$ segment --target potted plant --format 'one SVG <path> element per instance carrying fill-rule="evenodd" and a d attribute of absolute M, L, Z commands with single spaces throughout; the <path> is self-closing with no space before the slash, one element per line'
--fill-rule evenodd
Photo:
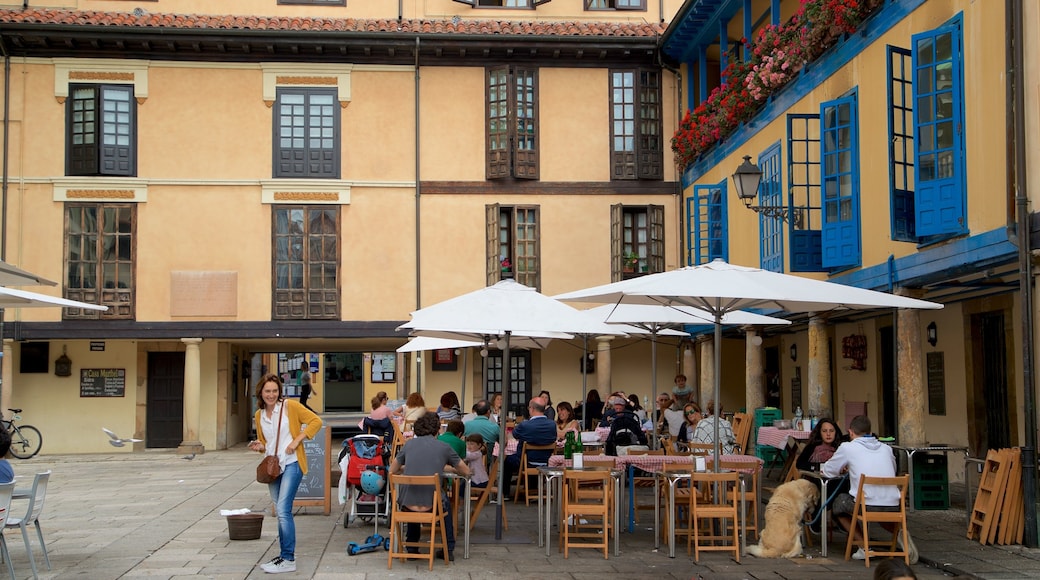
<path fill-rule="evenodd" d="M 501 278 L 512 278 L 512 266 L 511 262 L 508 257 L 505 257 L 500 260 L 501 272 Z"/>
<path fill-rule="evenodd" d="M 627 273 L 635 272 L 639 262 L 639 255 L 633 251 L 629 251 L 623 255 L 623 271 Z"/>

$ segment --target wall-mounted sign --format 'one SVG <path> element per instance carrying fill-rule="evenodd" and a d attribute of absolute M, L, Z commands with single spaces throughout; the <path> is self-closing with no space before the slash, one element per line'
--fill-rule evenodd
<path fill-rule="evenodd" d="M 97 352 L 101 352 L 105 351 L 106 345 L 104 341 L 90 341 L 90 351 Z"/>
<path fill-rule="evenodd" d="M 125 369 L 81 369 L 80 388 L 80 397 L 125 397 L 125 381 L 126 373 Z"/>

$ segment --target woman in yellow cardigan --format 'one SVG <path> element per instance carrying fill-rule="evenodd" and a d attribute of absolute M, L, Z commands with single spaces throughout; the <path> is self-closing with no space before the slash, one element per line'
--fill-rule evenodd
<path fill-rule="evenodd" d="M 306 452 L 302 442 L 304 438 L 312 439 L 321 428 L 322 420 L 313 412 L 296 401 L 283 398 L 283 382 L 277 374 L 268 374 L 261 378 L 256 387 L 258 407 L 255 417 L 255 423 L 258 439 L 249 444 L 249 449 L 278 457 L 282 471 L 281 475 L 269 484 L 269 492 L 276 506 L 280 547 L 280 554 L 260 567 L 267 573 L 296 572 L 295 551 L 296 535 L 292 512 L 295 496 L 303 476 L 307 470 Z M 279 441 L 279 449 L 275 449 L 274 441 Z M 268 441 L 272 442 L 271 447 L 266 446 Z"/>

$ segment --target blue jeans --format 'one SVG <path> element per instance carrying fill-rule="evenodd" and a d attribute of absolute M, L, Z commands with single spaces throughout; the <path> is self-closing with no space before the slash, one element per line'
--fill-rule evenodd
<path fill-rule="evenodd" d="M 280 558 L 287 560 L 295 560 L 294 556 L 296 540 L 295 527 L 292 513 L 294 500 L 303 475 L 298 462 L 294 462 L 285 466 L 283 473 L 279 477 L 269 484 L 269 490 L 272 500 L 275 504 L 278 521 L 278 534 L 280 545 Z"/>

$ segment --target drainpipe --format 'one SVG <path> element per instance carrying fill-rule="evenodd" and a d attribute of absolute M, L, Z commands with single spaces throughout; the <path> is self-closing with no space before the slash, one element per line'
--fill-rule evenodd
<path fill-rule="evenodd" d="M 6 47 L 1 36 L 0 39 L 0 53 L 4 60 L 3 133 L 2 150 L 2 182 L 0 182 L 0 227 L 0 260 L 6 260 L 6 233 L 8 198 L 9 172 L 9 140 L 10 96 L 10 56 L 6 51 Z M 0 348 L 2 346 L 5 310 L 0 307 Z M 7 386 L 3 384 L 2 377 L 4 359 L 0 355 L 0 392 L 6 390 Z M 6 411 L 0 408 L 0 418 L 6 418 Z"/>
<path fill-rule="evenodd" d="M 414 155 L 415 193 L 414 202 L 415 236 L 415 282 L 416 288 L 415 301 L 415 310 L 422 308 L 421 293 L 421 203 L 420 156 L 420 70 L 419 63 L 420 39 L 417 35 L 415 39 L 414 86 L 414 115 L 415 123 L 414 134 L 415 150 Z M 417 391 L 421 393 L 422 373 L 422 364 L 416 364 L 416 383 Z M 415 359 L 419 359 L 418 352 Z"/>
<path fill-rule="evenodd" d="M 1033 302 L 1031 262 L 1030 217 L 1028 205 L 1025 145 L 1023 42 L 1022 0 L 1005 0 L 1005 15 L 1008 33 L 1006 47 L 1009 68 L 1007 76 L 1007 112 L 1012 138 L 1013 171 L 1008 182 L 1009 194 L 1014 196 L 1019 261 L 1023 343 L 1022 347 L 1025 430 L 1025 441 L 1021 449 L 1024 516 L 1023 544 L 1030 548 L 1038 548 L 1037 512 L 1036 468 L 1037 422 L 1035 411 L 1035 389 L 1033 373 Z"/>

